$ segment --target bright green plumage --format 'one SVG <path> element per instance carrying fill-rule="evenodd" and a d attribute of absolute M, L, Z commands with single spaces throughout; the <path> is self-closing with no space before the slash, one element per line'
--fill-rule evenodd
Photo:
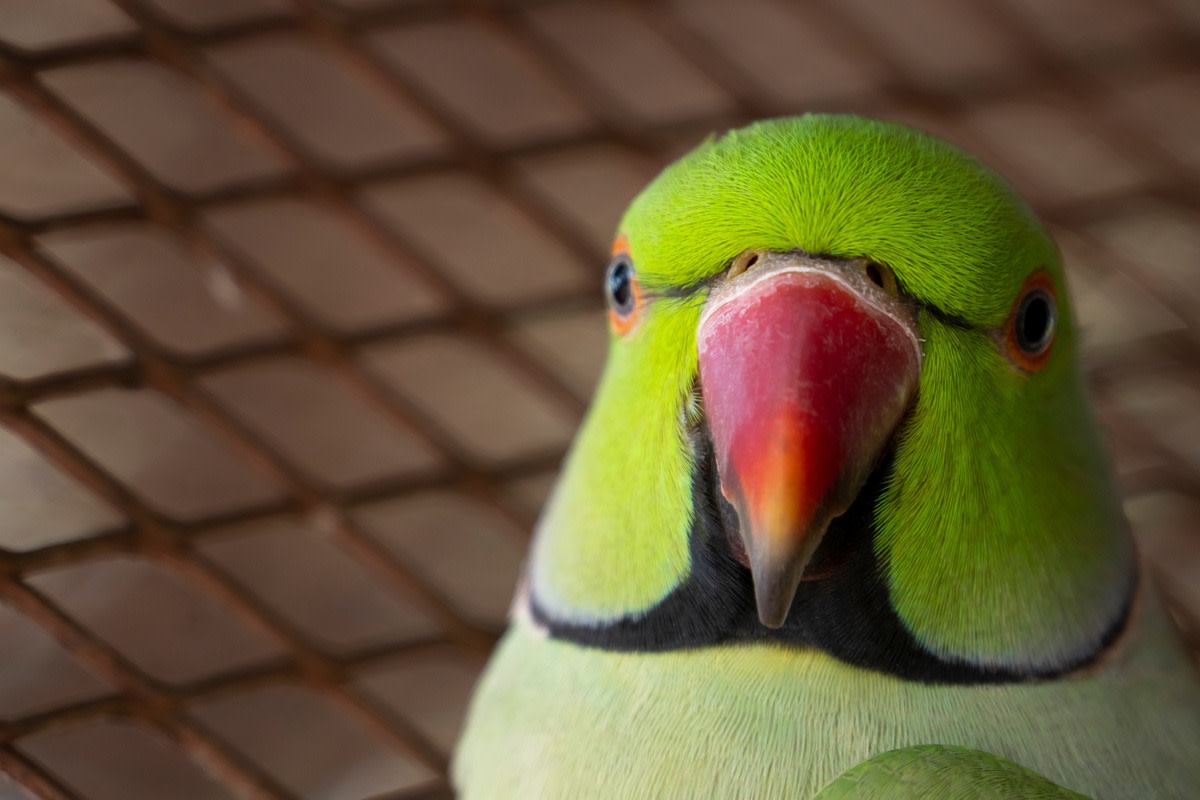
<path fill-rule="evenodd" d="M 855 118 L 811 116 L 756 125 L 708 143 L 661 175 L 632 205 L 621 225 L 644 297 L 636 325 L 614 338 L 602 383 L 538 530 L 514 624 L 480 686 L 455 765 L 456 782 L 465 797 L 809 797 L 858 762 L 902 746 L 941 745 L 979 749 L 1098 797 L 1189 797 L 1200 784 L 1200 686 L 1146 586 L 1135 594 L 1132 548 L 1079 376 L 1074 329 L 1057 251 L 1027 207 L 991 172 L 946 144 L 904 128 Z M 709 292 L 738 254 L 749 250 L 869 259 L 889 267 L 916 314 L 924 352 L 916 398 L 889 447 L 888 470 L 873 501 L 869 547 L 890 610 L 884 616 L 864 599 L 845 629 L 899 631 L 914 643 L 854 665 L 820 650 L 820 639 L 777 639 L 751 624 L 670 646 L 625 646 L 607 633 L 652 619 L 666 632 L 708 628 L 678 597 L 727 592 L 733 606 L 744 602 L 735 578 L 704 585 L 697 553 L 724 545 L 701 532 L 706 512 L 695 504 L 706 473 L 695 434 L 705 418 L 697 397 L 697 326 Z M 1006 354 L 1002 333 L 1029 275 L 1044 269 L 1059 301 L 1053 350 L 1036 371 L 1018 368 Z M 1052 797 L 1012 771 L 921 752 L 862 768 L 866 784 L 886 786 L 888 770 L 958 770 L 968 786 L 972 767 L 1007 786 L 1011 797 Z M 939 684 L 937 663 L 983 676 Z M 904 680 L 905 670 L 933 669 L 929 681 Z M 800 595 L 790 614 L 803 618 L 806 598 Z M 832 786 L 828 797 L 859 797 Z"/>

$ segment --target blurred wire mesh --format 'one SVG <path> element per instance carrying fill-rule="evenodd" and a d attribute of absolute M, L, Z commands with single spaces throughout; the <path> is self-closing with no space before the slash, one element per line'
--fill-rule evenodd
<path fill-rule="evenodd" d="M 0 797 L 107 800 L 436 798 L 450 795 L 444 771 L 471 685 L 499 631 L 530 527 L 598 372 L 606 342 L 598 284 L 610 233 L 624 204 L 659 167 L 706 135 L 755 118 L 815 109 L 862 112 L 922 126 L 981 156 L 1012 180 L 1052 226 L 1067 259 L 1087 340 L 1087 370 L 1144 550 L 1176 608 L 1200 608 L 1200 6 L 1192 0 L 837 1 L 721 0 L 466 2 L 405 0 L 0 0 Z M 1200 634 L 1186 613 L 1179 618 L 1199 651 Z"/>

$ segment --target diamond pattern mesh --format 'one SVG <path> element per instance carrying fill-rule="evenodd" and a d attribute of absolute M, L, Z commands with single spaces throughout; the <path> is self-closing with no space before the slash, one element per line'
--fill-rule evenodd
<path fill-rule="evenodd" d="M 973 151 L 1012 180 L 1052 227 L 1066 256 L 1087 341 L 1086 368 L 1141 544 L 1193 645 L 1200 643 L 1200 83 L 1200 8 L 1188 0 L 1004 0 L 990 3 L 746 0 L 437 2 L 433 0 L 5 0 L 0 7 L 0 634 L 0 796 L 62 800 L 447 798 L 446 766 L 470 688 L 502 626 L 529 530 L 593 385 L 606 346 L 598 276 L 621 208 L 657 169 L 709 133 L 764 116 L 814 109 L 855 111 L 917 124 Z"/>

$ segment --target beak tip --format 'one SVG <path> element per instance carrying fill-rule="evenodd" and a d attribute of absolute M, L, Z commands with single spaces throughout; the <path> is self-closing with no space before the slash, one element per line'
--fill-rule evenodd
<path fill-rule="evenodd" d="M 772 629 L 779 629 L 784 625 L 796 594 L 798 581 L 785 581 L 772 581 L 766 586 L 756 586 L 756 601 L 758 617 L 761 624 Z"/>
<path fill-rule="evenodd" d="M 794 603 L 806 568 L 823 538 L 829 523 L 829 517 L 823 512 L 817 512 L 803 529 L 802 535 L 795 535 L 784 538 L 752 535 L 743 539 L 749 559 L 758 618 L 761 624 L 768 628 L 778 629 L 783 626 Z M 749 516 L 740 517 L 748 522 Z"/>
<path fill-rule="evenodd" d="M 759 619 L 761 624 L 768 628 L 776 630 L 781 628 L 786 620 L 786 612 L 779 614 L 773 610 L 769 611 L 760 607 L 758 613 Z"/>

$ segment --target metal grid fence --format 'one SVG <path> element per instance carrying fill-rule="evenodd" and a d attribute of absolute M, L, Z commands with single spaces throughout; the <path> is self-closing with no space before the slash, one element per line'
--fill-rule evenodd
<path fill-rule="evenodd" d="M 1087 369 L 1144 551 L 1177 609 L 1200 609 L 1200 10 L 1188 0 L 1005 0 L 1001 2 L 716 0 L 468 2 L 405 0 L 4 0 L 0 8 L 0 632 L 0 798 L 428 798 L 449 796 L 445 767 L 470 686 L 500 629 L 530 525 L 588 396 L 606 344 L 597 280 L 618 211 L 655 170 L 705 135 L 756 118 L 813 109 L 853 111 L 910 122 L 959 143 L 1008 175 L 1051 225 L 1067 258 L 1087 339 Z M 1200 635 L 1186 611 L 1178 616 L 1199 651 Z"/>

